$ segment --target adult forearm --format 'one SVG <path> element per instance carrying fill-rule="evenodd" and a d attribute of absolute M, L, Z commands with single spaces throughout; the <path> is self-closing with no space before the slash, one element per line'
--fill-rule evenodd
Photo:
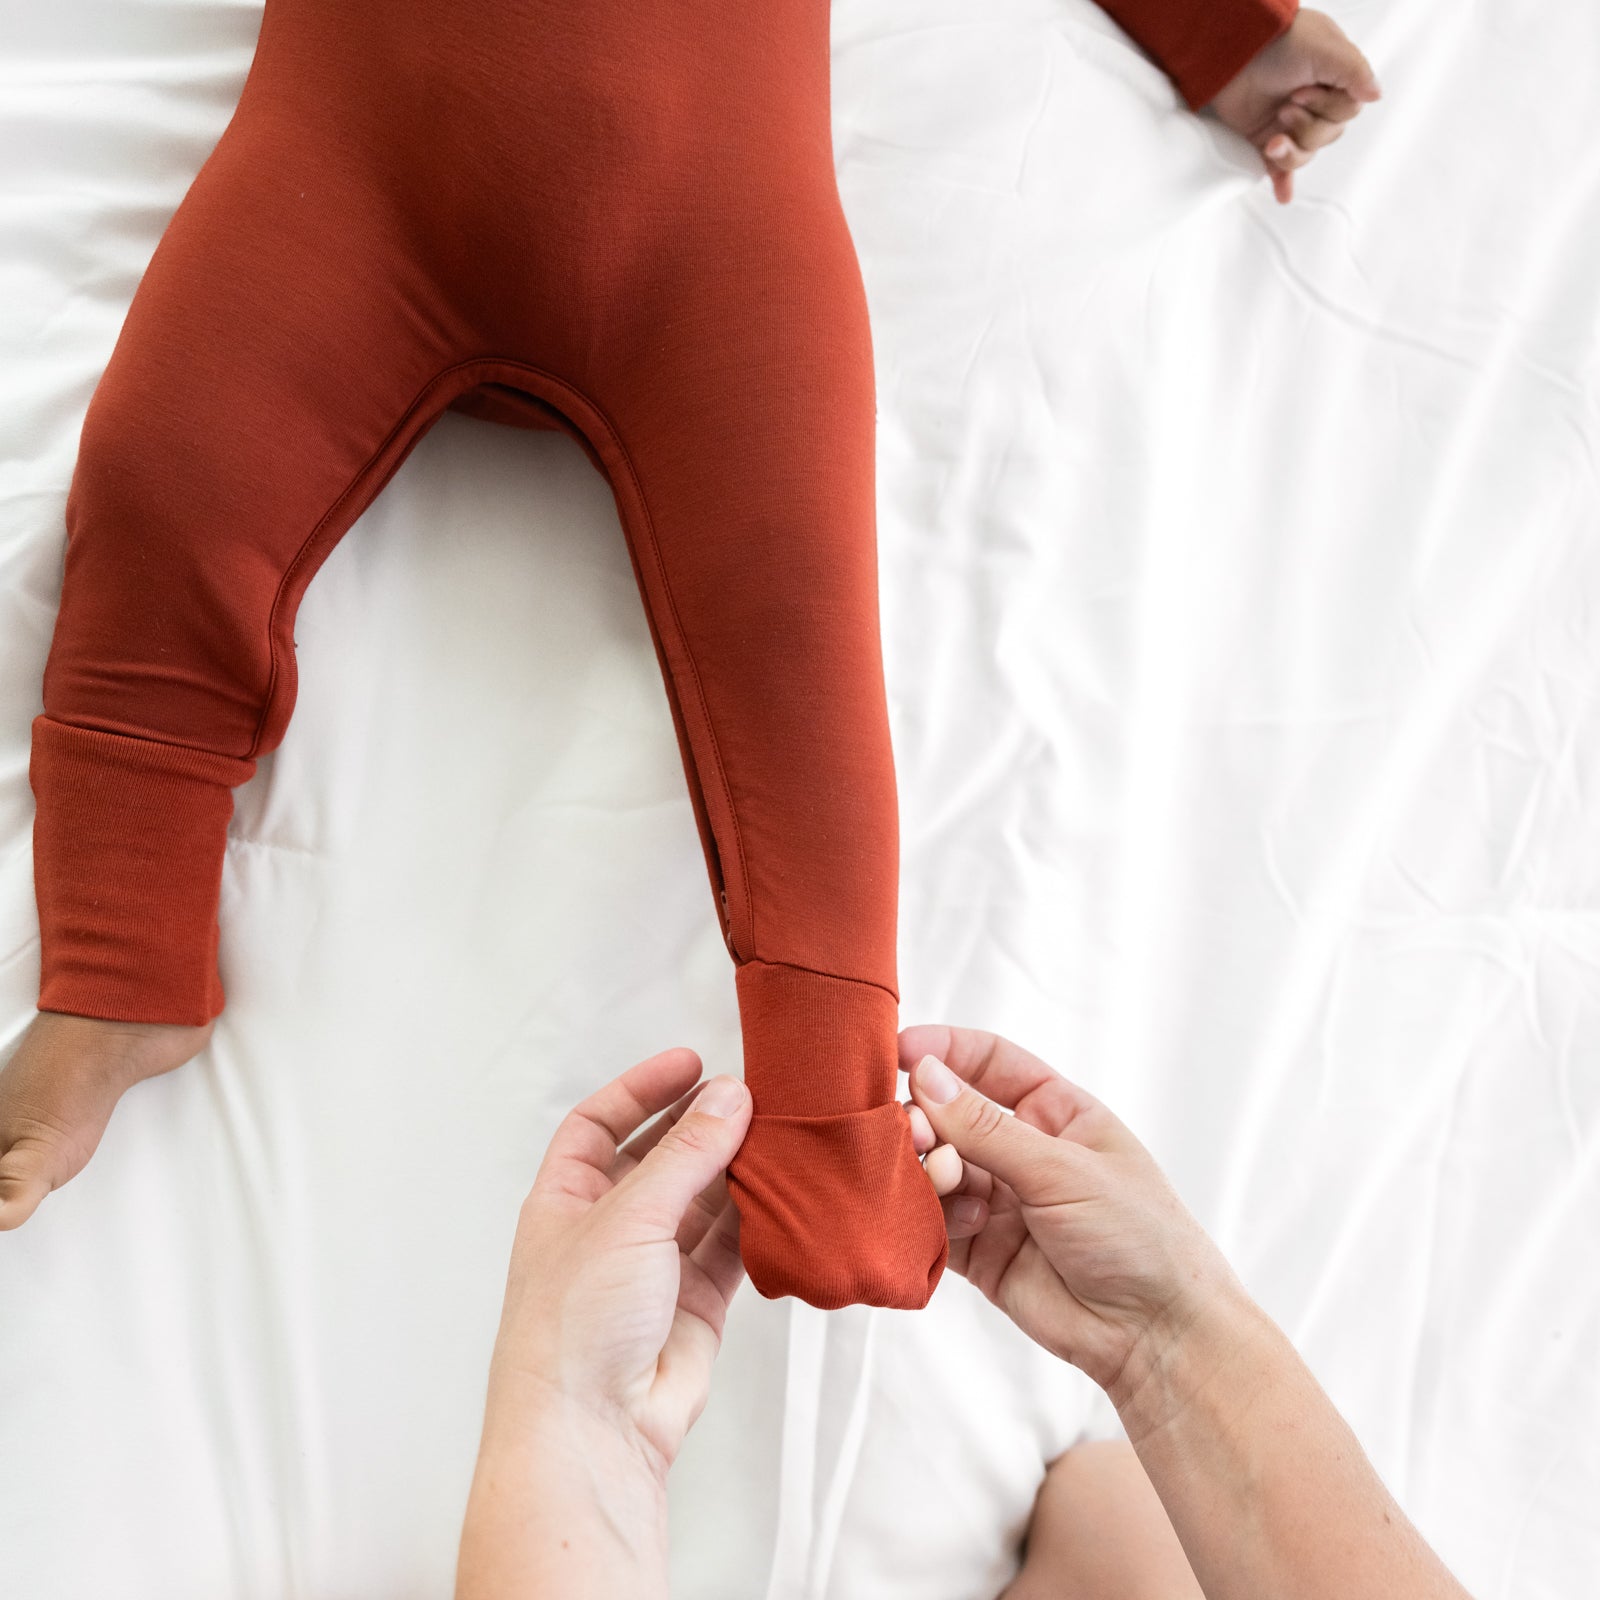
<path fill-rule="evenodd" d="M 512 1423 L 493 1411 L 477 1463 L 463 1527 L 455 1600 L 617 1600 L 666 1600 L 668 1593 L 667 1507 L 664 1483 L 630 1447 L 581 1411 L 539 1405 Z"/>
<path fill-rule="evenodd" d="M 1347 1600 L 1351 1594 L 1383 1594 L 1390 1600 L 1465 1600 L 1465 1593 L 1411 1525 L 1369 1463 L 1358 1441 L 1278 1327 L 1234 1285 L 1222 1285 L 1133 1357 L 1111 1392 L 1126 1431 L 1164 1506 L 1208 1600 L 1255 1600 L 1292 1593 L 1299 1600 Z"/>

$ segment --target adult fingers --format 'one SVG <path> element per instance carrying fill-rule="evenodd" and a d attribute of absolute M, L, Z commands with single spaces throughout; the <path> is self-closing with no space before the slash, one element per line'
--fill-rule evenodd
<path fill-rule="evenodd" d="M 1064 1136 L 1097 1149 L 1132 1143 L 1131 1135 L 1100 1101 L 1062 1076 L 1040 1058 L 1004 1037 L 982 1030 L 924 1023 L 903 1030 L 899 1035 L 899 1069 L 910 1073 L 921 1058 L 931 1053 L 988 1098 L 1015 1111 L 1023 1121 L 1053 1136 Z"/>
<path fill-rule="evenodd" d="M 613 1183 L 620 1182 L 681 1118 L 698 1093 L 701 1086 L 697 1081 L 620 1151 L 610 1170 Z M 692 1252 L 718 1217 L 724 1206 L 730 1203 L 725 1181 L 720 1176 L 700 1193 L 686 1212 L 677 1232 L 676 1241 L 679 1249 L 686 1254 Z M 929 1146 L 933 1143 L 932 1130 L 922 1118 Z"/>
<path fill-rule="evenodd" d="M 922 1159 L 924 1169 L 937 1195 L 944 1196 L 956 1190 L 962 1183 L 964 1163 L 952 1146 L 939 1143 L 923 1109 L 912 1102 L 906 1109 L 912 1132 L 913 1147 Z"/>
<path fill-rule="evenodd" d="M 649 1118 L 668 1105 L 699 1075 L 702 1064 L 696 1052 L 685 1047 L 674 1047 L 633 1066 L 579 1103 L 559 1124 L 535 1178 L 534 1190 L 554 1190 L 592 1201 L 612 1188 L 611 1168 L 617 1156 L 619 1144 Z"/>
<path fill-rule="evenodd" d="M 669 1333 L 658 1359 L 653 1390 L 671 1418 L 681 1418 L 684 1426 L 692 1426 L 703 1408 L 709 1389 L 712 1367 L 720 1346 L 730 1304 L 745 1276 L 739 1245 L 739 1213 L 729 1198 L 682 1267 L 679 1299 Z"/>
<path fill-rule="evenodd" d="M 732 1204 L 725 1180 L 725 1174 L 719 1174 L 706 1189 L 697 1195 L 684 1215 L 676 1234 L 677 1247 L 686 1254 L 691 1253 L 698 1245 L 721 1214 L 724 1207 Z"/>
<path fill-rule="evenodd" d="M 739 1213 L 731 1198 L 725 1198 L 724 1204 L 689 1256 L 721 1303 L 724 1311 L 746 1275 L 739 1246 Z"/>
<path fill-rule="evenodd" d="M 740 1079 L 721 1074 L 707 1082 L 683 1115 L 614 1189 L 617 1208 L 644 1222 L 651 1233 L 673 1238 L 701 1193 L 725 1172 L 747 1132 L 753 1108 L 749 1091 Z"/>
<path fill-rule="evenodd" d="M 989 1219 L 994 1185 L 993 1175 L 956 1155 L 955 1162 L 960 1169 L 956 1182 L 946 1190 L 939 1191 L 948 1233 L 952 1239 L 964 1238 L 981 1231 Z M 953 1151 L 953 1147 L 943 1144 L 939 1149 Z"/>
<path fill-rule="evenodd" d="M 613 1179 L 618 1181 L 642 1159 L 683 1115 L 701 1087 L 698 1080 L 687 1089 L 652 1122 L 621 1147 L 611 1169 Z"/>
<path fill-rule="evenodd" d="M 957 1195 L 944 1198 L 941 1203 L 945 1216 L 947 1233 L 952 1240 L 969 1238 L 981 1232 L 987 1221 L 988 1211 L 985 1203 L 972 1196 Z"/>
<path fill-rule="evenodd" d="M 911 1073 L 912 1091 L 940 1139 L 954 1147 L 964 1159 L 1009 1185 L 1024 1204 L 1043 1205 L 1070 1199 L 1079 1186 L 1072 1178 L 1080 1162 L 1089 1158 L 1075 1143 L 1054 1136 L 1014 1115 L 957 1076 L 947 1065 L 930 1053 L 919 1061 Z"/>

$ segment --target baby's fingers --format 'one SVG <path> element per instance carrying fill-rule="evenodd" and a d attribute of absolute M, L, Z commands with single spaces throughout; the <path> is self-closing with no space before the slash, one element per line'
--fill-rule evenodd
<path fill-rule="evenodd" d="M 962 1180 L 962 1159 L 952 1146 L 940 1144 L 922 1108 L 913 1103 L 906 1106 L 914 1148 L 937 1195 L 942 1196 L 954 1190 Z"/>
<path fill-rule="evenodd" d="M 939 1143 L 923 1157 L 924 1169 L 937 1195 L 944 1196 L 956 1189 L 962 1181 L 963 1171 L 962 1159 L 952 1146 Z"/>
<path fill-rule="evenodd" d="M 1292 199 L 1294 171 L 1308 162 L 1314 152 L 1304 149 L 1288 135 L 1279 133 L 1269 136 L 1262 151 L 1267 165 L 1267 170 L 1272 179 L 1276 199 L 1280 203 L 1287 203 Z"/>
<path fill-rule="evenodd" d="M 1311 84 L 1294 90 L 1289 97 L 1289 102 L 1328 120 L 1342 123 L 1354 117 L 1361 108 L 1362 101 L 1344 89 L 1324 84 Z"/>
<path fill-rule="evenodd" d="M 1314 151 L 1303 147 L 1289 134 L 1280 132 L 1271 135 L 1265 142 L 1262 152 L 1271 167 L 1279 171 L 1289 172 L 1304 166 L 1311 158 Z"/>
<path fill-rule="evenodd" d="M 1337 140 L 1345 130 L 1345 123 L 1328 119 L 1294 103 L 1285 103 L 1276 114 L 1272 139 L 1287 133 L 1302 150 L 1310 153 Z"/>

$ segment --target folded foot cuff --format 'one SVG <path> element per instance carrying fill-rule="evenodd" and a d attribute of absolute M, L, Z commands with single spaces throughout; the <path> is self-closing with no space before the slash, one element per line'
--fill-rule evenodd
<path fill-rule="evenodd" d="M 948 1258 L 948 1240 L 942 1208 L 914 1148 L 906 1108 L 896 1098 L 898 1001 L 883 987 L 775 963 L 750 961 L 735 971 L 744 1033 L 745 1075 L 755 1107 L 750 1129 L 728 1172 L 728 1185 L 740 1214 L 741 1252 L 752 1284 L 765 1297 L 795 1296 L 825 1310 L 857 1303 L 915 1310 L 927 1305 Z"/>
<path fill-rule="evenodd" d="M 29 778 L 38 804 L 32 844 L 41 935 L 40 1009 L 125 1021 L 203 1024 L 223 1010 L 224 997 L 217 969 L 219 893 L 234 788 L 252 777 L 256 763 L 154 740 L 77 727 L 40 714 L 33 719 Z"/>

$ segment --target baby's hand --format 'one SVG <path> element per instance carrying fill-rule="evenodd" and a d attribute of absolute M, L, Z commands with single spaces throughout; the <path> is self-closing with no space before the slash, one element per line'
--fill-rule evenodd
<path fill-rule="evenodd" d="M 1376 101 L 1382 94 L 1370 64 L 1334 21 L 1322 12 L 1301 8 L 1287 30 L 1257 53 L 1204 107 L 1256 146 L 1263 156 L 1280 204 L 1292 198 L 1293 171 L 1308 162 L 1317 150 L 1338 138 L 1364 102 Z"/>

